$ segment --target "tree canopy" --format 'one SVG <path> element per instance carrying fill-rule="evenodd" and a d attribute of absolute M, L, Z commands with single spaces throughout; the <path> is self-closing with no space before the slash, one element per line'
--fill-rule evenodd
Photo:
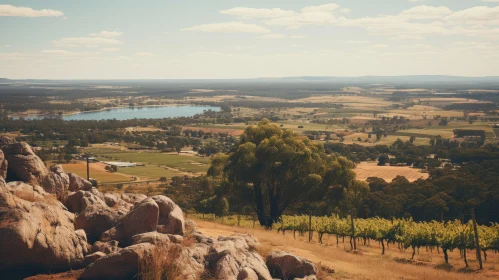
<path fill-rule="evenodd" d="M 295 203 L 309 203 L 321 199 L 331 187 L 336 185 L 347 186 L 353 183 L 356 174 L 352 171 L 353 163 L 342 157 L 328 156 L 321 144 L 312 143 L 308 138 L 300 138 L 292 130 L 285 130 L 265 119 L 255 126 L 251 126 L 246 129 L 237 148 L 226 158 L 217 158 L 210 169 L 211 175 L 221 175 L 232 185 L 236 193 L 238 188 L 246 188 L 250 189 L 253 205 L 261 225 L 268 227 L 272 226 L 289 206 Z"/>

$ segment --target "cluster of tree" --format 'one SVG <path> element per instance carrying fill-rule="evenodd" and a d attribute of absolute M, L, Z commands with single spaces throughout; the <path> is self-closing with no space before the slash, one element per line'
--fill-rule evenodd
<path fill-rule="evenodd" d="M 463 148 L 455 141 L 450 141 L 438 138 L 433 141 L 431 146 L 416 147 L 411 141 L 404 142 L 399 140 L 390 146 L 363 147 L 359 145 L 329 144 L 324 146 L 296 136 L 292 131 L 283 129 L 267 120 L 263 120 L 256 126 L 248 127 L 236 147 L 227 154 L 219 154 L 213 157 L 211 166 L 205 177 L 176 179 L 172 186 L 166 186 L 166 194 L 180 196 L 180 201 L 188 208 L 204 213 L 224 213 L 227 208 L 230 212 L 253 213 L 258 217 L 261 225 L 269 227 L 278 220 L 282 214 L 297 214 L 311 211 L 315 215 L 327 215 L 333 213 L 344 215 L 352 213 L 360 217 L 411 217 L 417 221 L 435 219 L 440 220 L 442 216 L 449 219 L 460 218 L 475 207 L 480 223 L 495 222 L 499 221 L 499 216 L 495 215 L 499 210 L 499 148 L 493 145 L 472 149 Z M 476 155 L 464 162 L 460 169 L 450 168 L 432 168 L 429 179 L 410 182 L 403 177 L 398 177 L 389 183 L 379 178 L 370 178 L 366 182 L 356 181 L 353 170 L 354 164 L 340 154 L 348 156 L 363 154 L 378 158 L 380 154 L 392 154 L 397 157 L 406 156 L 422 157 L 426 159 L 428 154 L 437 151 L 453 158 Z"/>

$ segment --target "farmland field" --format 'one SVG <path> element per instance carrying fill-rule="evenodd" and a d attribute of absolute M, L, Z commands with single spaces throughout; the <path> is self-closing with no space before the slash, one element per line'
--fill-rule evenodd
<path fill-rule="evenodd" d="M 90 148 L 87 151 L 95 155 L 100 161 L 118 161 L 142 163 L 147 164 L 162 165 L 177 169 L 186 172 L 203 173 L 207 171 L 210 163 L 210 159 L 196 156 L 191 156 L 171 154 L 155 152 L 138 152 L 120 151 L 111 149 L 107 150 L 102 148 L 94 149 Z"/>
<path fill-rule="evenodd" d="M 426 180 L 430 175 L 427 173 L 422 173 L 420 169 L 413 168 L 406 166 L 402 167 L 392 166 L 377 166 L 377 162 L 363 162 L 358 164 L 354 170 L 357 176 L 357 179 L 364 181 L 370 177 L 376 177 L 381 178 L 390 183 L 396 176 L 404 176 L 408 181 L 412 182 L 417 180 L 421 178 Z"/>
<path fill-rule="evenodd" d="M 101 163 L 90 163 L 90 177 L 97 180 L 98 182 L 105 183 L 121 182 L 132 181 L 131 177 L 123 174 L 117 173 L 110 173 L 104 169 L 105 164 Z M 61 164 L 65 172 L 69 172 L 74 173 L 86 179 L 86 163 L 82 161 L 76 161 L 75 163 Z"/>
<path fill-rule="evenodd" d="M 162 177 L 166 177 L 168 179 L 175 176 L 180 176 L 185 175 L 190 173 L 181 172 L 177 170 L 164 167 L 160 167 L 153 165 L 149 165 L 145 166 L 141 166 L 121 168 L 119 168 L 117 172 L 129 175 L 141 177 L 147 177 L 153 179 L 158 179 Z"/>

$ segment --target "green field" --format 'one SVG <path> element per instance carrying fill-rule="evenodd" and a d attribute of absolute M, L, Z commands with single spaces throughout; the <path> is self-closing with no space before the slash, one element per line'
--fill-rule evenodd
<path fill-rule="evenodd" d="M 101 148 L 95 149 L 91 148 L 86 150 L 96 156 L 101 161 L 116 161 L 133 162 L 154 165 L 162 165 L 188 172 L 206 172 L 209 167 L 210 159 L 194 156 L 177 155 L 155 152 L 132 152 Z"/>
<path fill-rule="evenodd" d="M 159 167 L 154 165 L 148 165 L 146 166 L 129 167 L 123 168 L 119 168 L 118 171 L 120 173 L 139 177 L 143 176 L 155 179 L 158 179 L 162 177 L 166 177 L 168 179 L 172 178 L 170 177 L 180 176 L 184 174 L 181 172 L 163 167 Z"/>

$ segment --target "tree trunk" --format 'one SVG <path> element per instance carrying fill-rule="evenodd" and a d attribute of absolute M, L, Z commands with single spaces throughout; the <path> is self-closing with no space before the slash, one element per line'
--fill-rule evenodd
<path fill-rule="evenodd" d="M 463 256 L 466 268 L 468 268 L 469 267 L 466 254 L 466 249 L 464 249 L 463 252 Z"/>
<path fill-rule="evenodd" d="M 382 255 L 386 254 L 385 253 L 385 248 L 384 241 L 385 240 L 381 239 L 382 251 Z"/>
<path fill-rule="evenodd" d="M 339 244 L 339 237 L 337 233 L 336 235 L 336 245 L 338 248 Z"/>
<path fill-rule="evenodd" d="M 413 260 L 415 256 L 416 252 L 416 250 L 415 246 L 412 246 L 413 251 L 412 254 L 411 260 Z"/>
<path fill-rule="evenodd" d="M 487 254 L 485 250 L 483 250 L 484 258 L 485 261 L 487 261 Z"/>
<path fill-rule="evenodd" d="M 448 257 L 447 249 L 445 249 L 443 248 L 442 250 L 444 254 L 444 259 L 446 264 L 448 264 L 448 262 L 449 264 Z"/>

